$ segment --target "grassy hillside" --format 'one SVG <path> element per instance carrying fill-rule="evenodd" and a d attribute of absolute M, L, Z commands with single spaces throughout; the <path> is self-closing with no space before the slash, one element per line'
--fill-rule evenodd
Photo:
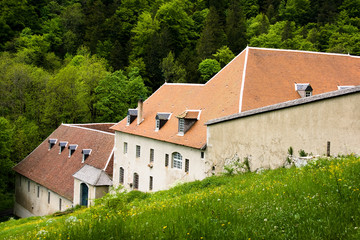
<path fill-rule="evenodd" d="M 97 206 L 87 209 L 83 208 L 62 216 L 50 216 L 8 221 L 0 224 L 0 239 L 168 239 L 360 239 L 360 157 L 349 156 L 344 158 L 318 160 L 301 169 L 296 168 L 271 170 L 260 173 L 249 173 L 241 175 L 213 177 L 175 187 L 170 190 L 149 194 L 138 192 L 108 196 L 100 201 Z"/>

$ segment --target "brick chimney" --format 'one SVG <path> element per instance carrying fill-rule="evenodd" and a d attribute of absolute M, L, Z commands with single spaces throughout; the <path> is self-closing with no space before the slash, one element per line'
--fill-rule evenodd
<path fill-rule="evenodd" d="M 138 104 L 137 111 L 138 109 L 137 116 L 137 125 L 141 125 L 140 124 L 143 120 L 143 100 L 140 98 L 138 102 Z"/>

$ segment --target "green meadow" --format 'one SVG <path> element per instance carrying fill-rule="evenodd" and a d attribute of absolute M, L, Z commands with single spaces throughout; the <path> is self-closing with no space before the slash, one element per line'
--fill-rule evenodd
<path fill-rule="evenodd" d="M 131 192 L 108 195 L 97 202 L 96 206 L 89 208 L 78 208 L 65 214 L 6 221 L 0 224 L 0 239 L 162 239 L 360 239 L 360 158 L 350 154 L 350 156 L 316 160 L 302 168 L 268 170 L 257 173 L 248 173 L 237 175 L 215 176 L 199 181 L 183 184 L 166 191 L 151 193 Z"/>

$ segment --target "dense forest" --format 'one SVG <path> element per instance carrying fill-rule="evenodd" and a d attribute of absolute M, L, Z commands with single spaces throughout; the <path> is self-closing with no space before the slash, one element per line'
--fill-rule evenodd
<path fill-rule="evenodd" d="M 360 0 L 176 0 L 0 0 L 0 195 L 13 189 L 11 167 L 27 155 L 61 123 L 116 122 L 124 117 L 128 108 L 136 107 L 136 103 L 139 98 L 145 98 L 165 82 L 180 82 L 203 83 L 218 71 L 247 46 L 309 50 L 360 55 Z"/>

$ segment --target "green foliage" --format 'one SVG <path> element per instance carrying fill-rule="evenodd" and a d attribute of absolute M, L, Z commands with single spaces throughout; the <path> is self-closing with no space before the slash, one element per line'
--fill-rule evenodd
<path fill-rule="evenodd" d="M 151 194 L 134 191 L 129 193 L 119 191 L 113 195 L 108 195 L 98 204 L 92 208 L 78 210 L 71 214 L 57 217 L 51 216 L 12 220 L 0 224 L 0 238 L 32 239 L 42 237 L 48 239 L 117 239 L 127 238 L 132 239 L 285 239 L 358 239 L 360 235 L 358 228 L 360 221 L 360 214 L 358 210 L 358 204 L 360 199 L 359 190 L 360 157 L 348 156 L 346 158 L 330 159 L 322 159 L 311 162 L 304 168 L 281 169 L 264 171 L 260 174 L 252 173 L 233 176 L 214 176 L 206 179 L 177 186 L 167 191 L 162 191 Z"/>
<path fill-rule="evenodd" d="M 291 145 L 288 149 L 288 154 L 289 156 L 293 156 L 293 148 Z"/>
<path fill-rule="evenodd" d="M 298 152 L 300 157 L 304 157 L 308 156 L 308 152 L 307 154 L 303 149 L 300 149 Z"/>
<path fill-rule="evenodd" d="M 220 64 L 217 60 L 213 59 L 204 59 L 199 65 L 198 69 L 204 82 L 205 82 L 208 80 L 215 74 L 219 71 L 221 70 L 221 68 Z"/>
<path fill-rule="evenodd" d="M 8 185 L 12 179 L 11 177 L 13 176 L 11 169 L 13 167 L 14 163 L 12 162 L 10 158 L 12 141 L 13 131 L 8 120 L 3 117 L 0 117 L 0 194 L 1 194 L 6 191 L 8 191 Z"/>
<path fill-rule="evenodd" d="M 166 82 L 176 82 L 180 83 L 182 82 L 186 82 L 186 71 L 181 65 L 178 61 L 175 61 L 174 54 L 171 52 L 169 52 L 168 56 L 162 60 L 161 65 L 162 72 Z"/>
<path fill-rule="evenodd" d="M 216 59 L 221 65 L 221 67 L 223 67 L 231 61 L 235 56 L 231 50 L 226 46 L 224 46 L 222 47 L 216 51 L 216 53 L 212 55 L 216 58 Z"/>

